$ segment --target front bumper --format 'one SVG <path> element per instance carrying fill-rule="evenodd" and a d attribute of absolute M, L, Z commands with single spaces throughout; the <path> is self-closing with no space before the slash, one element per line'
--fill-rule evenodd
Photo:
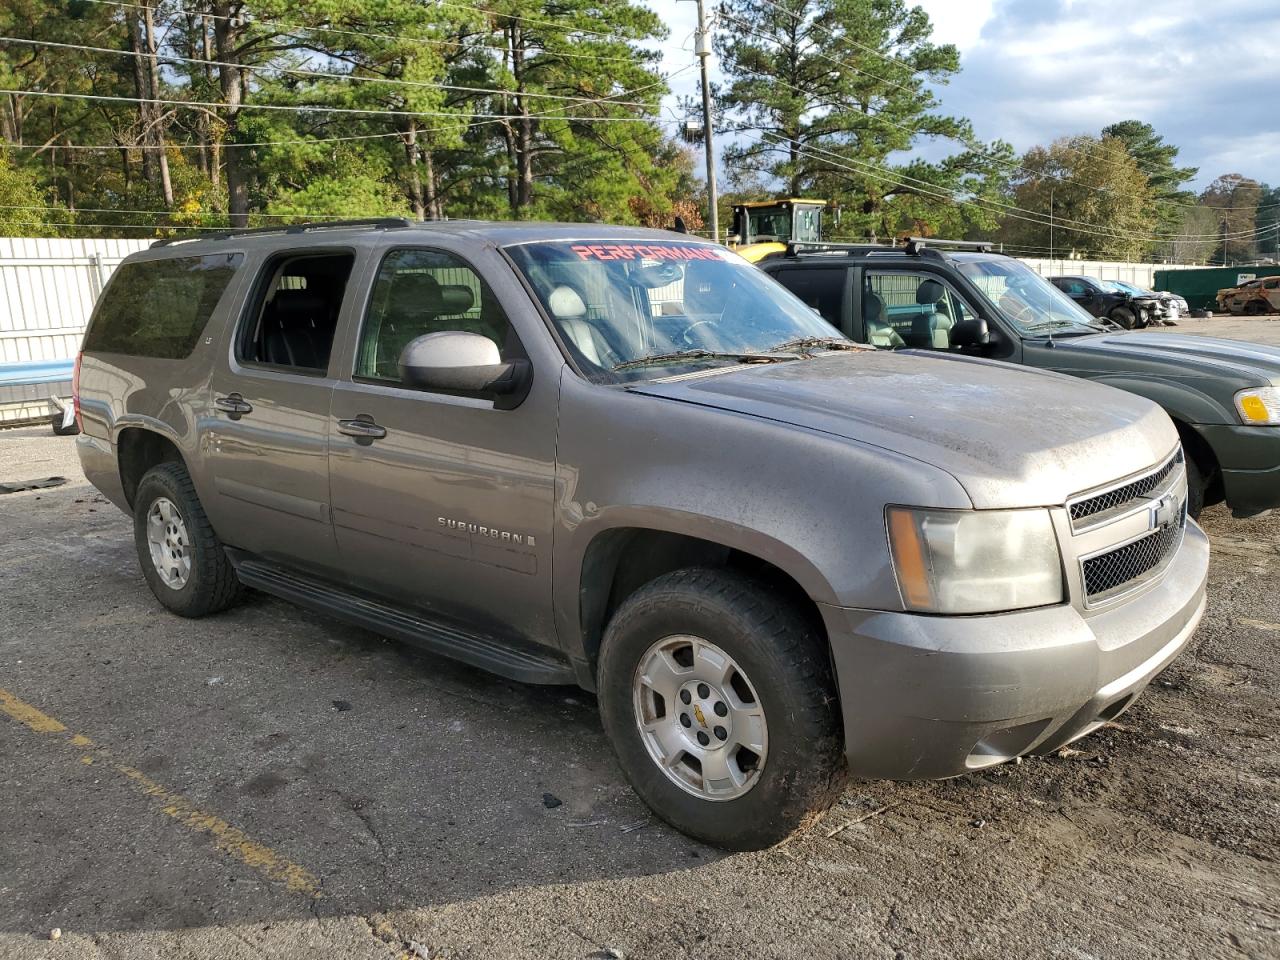
<path fill-rule="evenodd" d="M 1227 505 L 1237 517 L 1246 517 L 1280 507 L 1280 426 L 1255 426 L 1224 424 L 1202 424 L 1195 427 L 1211 448 L 1220 466 Z"/>
<path fill-rule="evenodd" d="M 853 776 L 882 779 L 938 779 L 964 774 L 1030 753 L 1050 751 L 1087 734 L 1126 709 L 1156 675 L 1185 647 L 1204 613 L 1209 549 L 1206 535 L 1190 522 L 1181 548 L 1159 581 L 1126 602 L 1085 615 L 1068 604 L 998 615 L 966 617 L 927 616 L 823 606 L 843 707 L 848 763 Z"/>

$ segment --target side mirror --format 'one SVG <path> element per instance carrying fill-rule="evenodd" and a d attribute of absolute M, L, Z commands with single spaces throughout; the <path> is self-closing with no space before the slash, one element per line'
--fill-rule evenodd
<path fill-rule="evenodd" d="M 405 346 L 399 358 L 399 369 L 402 381 L 409 386 L 423 389 L 510 394 L 517 393 L 527 383 L 530 369 L 526 360 L 502 361 L 497 345 L 485 336 L 463 331 L 442 331 L 418 337 Z"/>
<path fill-rule="evenodd" d="M 987 322 L 984 318 L 974 318 L 957 321 L 950 330 L 950 343 L 952 347 L 974 347 L 988 345 L 991 341 L 989 329 Z"/>

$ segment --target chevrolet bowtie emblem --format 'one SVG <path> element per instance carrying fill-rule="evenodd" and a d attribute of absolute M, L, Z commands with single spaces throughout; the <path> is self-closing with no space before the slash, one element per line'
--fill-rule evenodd
<path fill-rule="evenodd" d="M 1151 529 L 1156 530 L 1161 529 L 1176 522 L 1179 511 L 1177 497 L 1172 494 L 1167 494 L 1154 504 L 1151 509 L 1150 520 Z"/>
<path fill-rule="evenodd" d="M 699 724 L 705 729 L 708 725 L 704 715 L 699 704 L 693 704 L 693 712 Z"/>

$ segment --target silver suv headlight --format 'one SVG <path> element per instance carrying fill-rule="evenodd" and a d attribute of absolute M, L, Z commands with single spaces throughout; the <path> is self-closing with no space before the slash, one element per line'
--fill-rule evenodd
<path fill-rule="evenodd" d="M 1251 425 L 1280 425 L 1280 387 L 1270 386 L 1241 390 L 1235 396 L 1235 405 L 1243 423 Z"/>
<path fill-rule="evenodd" d="M 889 506 L 886 519 L 893 562 L 903 603 L 910 610 L 943 614 L 966 614 L 996 612 L 1059 603 L 1064 599 L 1061 555 L 1048 509 L 994 511 L 934 510 Z"/>

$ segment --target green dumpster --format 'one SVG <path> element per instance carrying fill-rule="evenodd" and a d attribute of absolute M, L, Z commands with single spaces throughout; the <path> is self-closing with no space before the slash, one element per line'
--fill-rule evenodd
<path fill-rule="evenodd" d="M 1235 266 L 1177 270 L 1156 270 L 1154 274 L 1154 285 L 1156 291 L 1167 291 L 1183 296 L 1192 309 L 1217 310 L 1216 295 L 1219 290 L 1237 286 L 1251 279 L 1280 275 L 1280 266 Z"/>

